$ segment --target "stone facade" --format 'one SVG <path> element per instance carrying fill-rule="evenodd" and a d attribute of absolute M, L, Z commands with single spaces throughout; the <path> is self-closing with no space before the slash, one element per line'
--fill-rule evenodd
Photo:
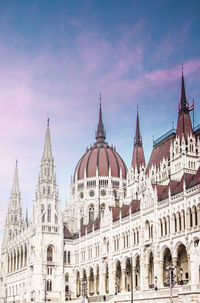
<path fill-rule="evenodd" d="M 47 125 L 44 148 L 35 196 L 32 221 L 23 218 L 21 207 L 17 165 L 15 169 L 13 185 L 10 197 L 1 252 L 0 285 L 0 302 L 64 302 L 70 300 L 77 302 L 99 302 L 103 301 L 114 302 L 141 302 L 170 302 L 170 291 L 168 283 L 168 267 L 174 266 L 174 282 L 172 290 L 173 302 L 200 302 L 200 164 L 200 128 L 192 128 L 186 96 L 183 76 L 179 109 L 177 127 L 155 141 L 149 162 L 146 167 L 139 125 L 139 116 L 137 112 L 136 133 L 131 167 L 128 172 L 125 165 L 116 151 L 105 142 L 105 133 L 102 120 L 101 105 L 95 142 L 78 163 L 70 188 L 70 200 L 63 213 L 61 210 L 54 169 L 54 161 L 51 146 L 49 121 Z M 107 160 L 101 160 L 104 152 Z M 95 175 L 91 174 L 93 168 Z"/>

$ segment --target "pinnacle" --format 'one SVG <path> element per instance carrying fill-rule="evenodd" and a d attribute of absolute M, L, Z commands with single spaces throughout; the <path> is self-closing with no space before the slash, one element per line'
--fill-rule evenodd
<path fill-rule="evenodd" d="M 99 113 L 99 120 L 96 133 L 96 140 L 99 142 L 104 142 L 106 138 L 106 133 L 104 129 L 104 126 L 102 120 L 102 115 L 101 100 L 101 95 L 100 93 L 100 98 Z"/>
<path fill-rule="evenodd" d="M 188 106 L 186 97 L 185 84 L 183 70 L 182 68 L 182 72 L 181 87 L 181 96 L 179 108 L 179 111 L 187 109 Z"/>
<path fill-rule="evenodd" d="M 18 166 L 18 162 L 16 159 L 16 164 L 14 173 L 13 184 L 12 189 L 12 193 L 19 194 L 20 190 L 19 192 L 19 184 L 18 173 L 18 169 L 17 164 Z"/>
<path fill-rule="evenodd" d="M 50 133 L 49 122 L 49 117 L 47 121 L 47 126 L 45 138 L 45 141 L 43 153 L 43 159 L 51 159 L 53 158 L 52 154 L 51 143 Z"/>
<path fill-rule="evenodd" d="M 142 138 L 140 134 L 139 118 L 139 116 L 138 110 L 137 108 L 137 112 L 136 127 L 136 132 L 134 141 L 134 145 L 136 145 L 141 146 L 142 144 Z"/>

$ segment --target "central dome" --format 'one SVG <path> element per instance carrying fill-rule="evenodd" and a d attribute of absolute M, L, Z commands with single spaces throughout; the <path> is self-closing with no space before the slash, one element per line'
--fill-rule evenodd
<path fill-rule="evenodd" d="M 120 170 L 123 179 L 126 179 L 127 168 L 124 162 L 120 156 L 116 151 L 115 148 L 109 146 L 107 142 L 105 142 L 106 136 L 102 120 L 102 115 L 101 104 L 100 102 L 99 117 L 99 121 L 96 133 L 96 141 L 92 147 L 88 150 L 86 152 L 81 158 L 78 163 L 76 167 L 74 175 L 74 179 L 80 180 L 84 178 L 84 177 L 89 178 L 96 177 L 97 175 L 101 177 L 104 176 L 109 176 L 116 177 L 120 178 Z"/>

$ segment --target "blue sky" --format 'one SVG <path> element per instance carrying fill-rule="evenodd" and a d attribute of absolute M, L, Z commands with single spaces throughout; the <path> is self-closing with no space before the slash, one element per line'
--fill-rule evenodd
<path fill-rule="evenodd" d="M 171 128 L 173 120 L 176 126 L 178 104 L 180 97 L 181 64 L 184 64 L 187 97 L 190 102 L 195 98 L 195 124 L 200 123 L 200 85 L 200 1 L 193 1 L 110 1 L 68 1 L 26 1 L 0 1 L 0 109 L 1 113 L 0 126 L 1 147 L 0 152 L 1 163 L 0 180 L 1 188 L 0 195 L 1 211 L 0 230 L 3 230 L 14 170 L 15 161 L 18 157 L 20 184 L 23 208 L 28 207 L 31 215 L 32 205 L 43 146 L 47 115 L 49 114 L 52 140 L 60 197 L 63 207 L 68 196 L 70 175 L 73 174 L 76 164 L 88 145 L 93 143 L 97 124 L 99 97 L 100 90 L 102 95 L 103 119 L 107 134 L 107 141 L 115 146 L 129 168 L 130 167 L 135 129 L 136 109 L 138 104 L 144 149 L 147 163 L 152 149 L 152 137 L 157 138 Z"/>

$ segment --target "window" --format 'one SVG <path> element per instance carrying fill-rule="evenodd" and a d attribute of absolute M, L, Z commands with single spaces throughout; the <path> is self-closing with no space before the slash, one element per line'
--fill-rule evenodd
<path fill-rule="evenodd" d="M 51 223 L 51 207 L 49 204 L 48 208 L 48 212 L 47 219 L 48 223 Z"/>
<path fill-rule="evenodd" d="M 68 264 L 70 264 L 70 251 L 68 251 Z"/>
<path fill-rule="evenodd" d="M 53 261 L 53 247 L 52 246 L 48 246 L 47 251 L 47 261 L 51 261 L 49 262 Z"/>
<path fill-rule="evenodd" d="M 64 251 L 64 264 L 68 263 L 67 262 L 67 253 L 68 252 Z"/>
<path fill-rule="evenodd" d="M 52 275 L 52 267 L 47 267 L 47 275 Z"/>
<path fill-rule="evenodd" d="M 94 206 L 92 203 L 89 207 L 89 222 L 95 221 L 94 220 Z"/>
<path fill-rule="evenodd" d="M 65 282 L 69 282 L 69 275 L 70 274 L 66 273 L 65 278 Z"/>
<path fill-rule="evenodd" d="M 51 280 L 47 280 L 47 285 L 46 290 L 48 291 L 52 291 L 52 281 Z"/>

